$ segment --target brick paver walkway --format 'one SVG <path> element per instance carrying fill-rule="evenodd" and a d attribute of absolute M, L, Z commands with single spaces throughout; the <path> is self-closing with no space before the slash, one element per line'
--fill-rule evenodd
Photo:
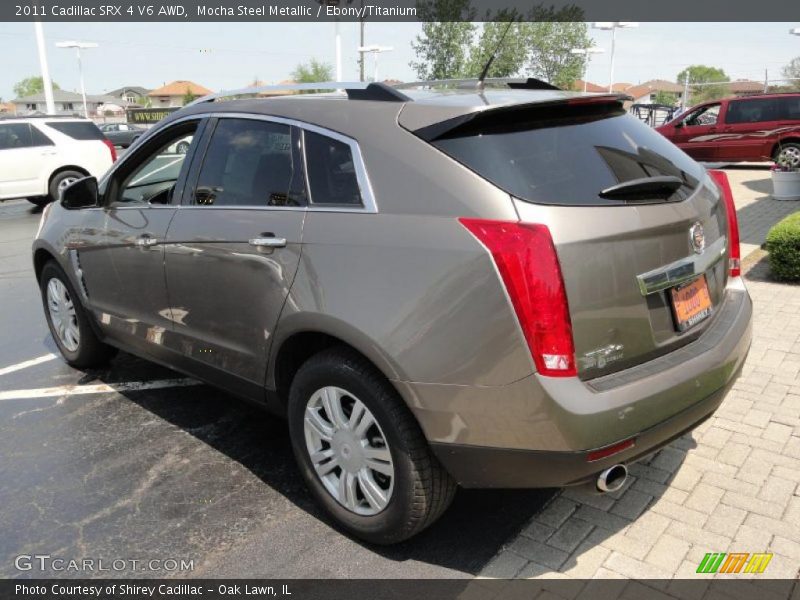
<path fill-rule="evenodd" d="M 762 577 L 796 578 L 800 567 L 800 339 L 800 287 L 770 282 L 765 259 L 747 272 L 747 284 L 754 302 L 753 343 L 741 377 L 713 417 L 691 433 L 682 437 L 646 461 L 632 466 L 626 487 L 610 495 L 597 495 L 573 488 L 561 491 L 483 570 L 482 577 L 519 578 L 541 577 L 666 579 L 697 577 L 696 569 L 707 552 L 771 552 L 775 555 Z M 763 188 L 768 171 L 730 171 L 743 237 L 757 249 L 770 225 L 800 206 L 747 192 Z"/>

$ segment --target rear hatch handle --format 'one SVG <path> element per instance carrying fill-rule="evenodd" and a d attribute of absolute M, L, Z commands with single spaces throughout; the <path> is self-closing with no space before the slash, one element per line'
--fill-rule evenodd
<path fill-rule="evenodd" d="M 670 196 L 685 184 L 683 180 L 675 176 L 656 176 L 654 177 L 640 178 L 631 180 L 606 188 L 599 193 L 600 197 L 608 199 L 633 200 L 664 199 Z"/>

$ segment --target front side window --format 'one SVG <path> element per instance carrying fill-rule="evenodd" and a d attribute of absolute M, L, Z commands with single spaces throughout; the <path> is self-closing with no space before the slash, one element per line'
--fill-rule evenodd
<path fill-rule="evenodd" d="M 716 124 L 719 116 L 720 107 L 719 103 L 714 105 L 706 106 L 688 115 L 684 122 L 685 126 L 710 126 Z"/>
<path fill-rule="evenodd" d="M 222 118 L 217 124 L 207 150 L 195 189 L 194 203 L 201 206 L 305 206 L 305 193 L 300 162 L 297 158 L 296 136 L 289 125 L 254 119 Z"/>
<path fill-rule="evenodd" d="M 304 134 L 304 144 L 311 203 L 315 205 L 335 205 L 358 206 L 362 205 L 362 200 L 351 147 L 345 143 L 327 136 L 307 131 Z"/>
<path fill-rule="evenodd" d="M 197 123 L 188 123 L 180 126 L 172 135 L 161 136 L 156 148 L 149 151 L 142 149 L 145 154 L 143 158 L 137 161 L 130 172 L 124 176 L 116 202 L 127 205 L 152 203 L 167 204 L 171 202 L 175 186 L 186 164 L 185 158 L 194 139 Z"/>

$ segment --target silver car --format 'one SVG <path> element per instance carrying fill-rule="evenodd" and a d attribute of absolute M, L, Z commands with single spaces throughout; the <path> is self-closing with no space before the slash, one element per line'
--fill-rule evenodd
<path fill-rule="evenodd" d="M 146 133 L 99 183 L 91 177 L 76 182 L 44 214 L 32 253 L 50 331 L 68 363 L 80 369 L 99 364 L 121 349 L 181 371 L 286 416 L 299 471 L 313 494 L 338 525 L 362 539 L 383 544 L 404 540 L 431 524 L 449 505 L 457 486 L 521 488 L 590 484 L 602 492 L 618 489 L 627 477 L 627 466 L 695 427 L 714 412 L 739 373 L 750 344 L 751 302 L 740 275 L 738 230 L 732 196 L 724 174 L 705 170 L 662 136 L 626 114 L 618 95 L 586 95 L 539 89 L 529 81 L 497 89 L 398 89 L 381 85 L 330 84 L 342 92 L 244 99 L 209 97 L 180 110 Z M 187 154 L 168 151 L 183 141 L 191 141 Z"/>

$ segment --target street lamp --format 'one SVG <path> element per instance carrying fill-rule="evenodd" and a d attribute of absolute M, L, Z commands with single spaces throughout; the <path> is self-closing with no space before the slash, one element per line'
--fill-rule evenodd
<path fill-rule="evenodd" d="M 583 74 L 584 85 L 583 86 L 583 93 L 587 92 L 587 75 L 592 53 L 593 54 L 604 53 L 604 48 L 594 47 L 588 47 L 584 48 L 575 48 L 571 49 L 571 54 L 584 55 L 586 58 Z"/>
<path fill-rule="evenodd" d="M 369 45 L 367 46 L 362 46 L 358 47 L 358 52 L 362 53 L 362 61 L 364 53 L 370 53 L 373 55 L 374 65 L 374 74 L 373 79 L 376 83 L 378 80 L 378 55 L 383 52 L 393 51 L 393 47 L 376 45 Z"/>
<path fill-rule="evenodd" d="M 608 30 L 612 31 L 612 43 L 611 47 L 609 84 L 608 91 L 613 92 L 613 82 L 614 64 L 615 46 L 616 30 L 620 28 L 636 28 L 640 24 L 637 22 L 594 22 L 593 28 L 601 30 Z"/>
<path fill-rule="evenodd" d="M 82 94 L 84 116 L 88 119 L 88 111 L 81 58 L 81 49 L 95 48 L 98 47 L 98 43 L 89 42 L 67 41 L 62 42 L 57 42 L 56 46 L 60 48 L 75 48 L 77 57 L 80 77 L 81 92 Z"/>

